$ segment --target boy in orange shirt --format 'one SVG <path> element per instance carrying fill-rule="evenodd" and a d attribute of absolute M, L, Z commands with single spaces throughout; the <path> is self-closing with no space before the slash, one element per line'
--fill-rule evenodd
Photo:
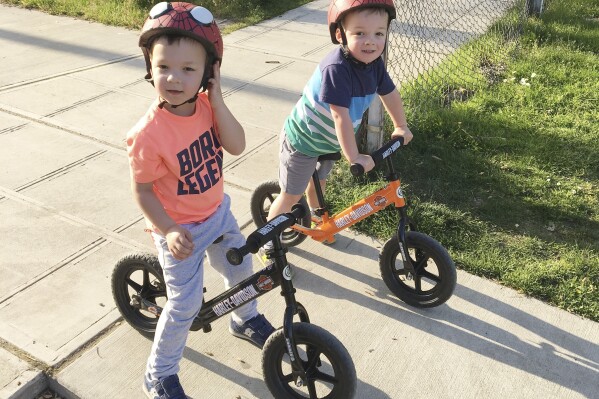
<path fill-rule="evenodd" d="M 190 325 L 200 310 L 203 292 L 203 260 L 206 253 L 212 266 L 223 276 L 226 289 L 252 275 L 252 257 L 246 257 L 241 265 L 233 267 L 225 258 L 226 249 L 246 243 L 230 210 L 230 198 L 224 194 L 222 170 L 223 150 L 238 156 L 245 148 L 244 130 L 223 101 L 220 83 L 220 63 L 223 51 L 222 37 L 210 11 L 202 7 L 180 2 L 162 2 L 153 7 L 143 27 L 139 42 L 145 57 L 148 74 L 146 78 L 154 84 L 158 97 L 145 115 L 127 134 L 127 145 L 134 197 L 151 228 L 167 287 L 168 301 L 159 319 L 142 389 L 151 399 L 186 398 L 177 375 Z M 259 313 L 255 300 L 232 311 L 229 330 L 235 336 L 246 339 L 261 348 L 275 328 Z"/>

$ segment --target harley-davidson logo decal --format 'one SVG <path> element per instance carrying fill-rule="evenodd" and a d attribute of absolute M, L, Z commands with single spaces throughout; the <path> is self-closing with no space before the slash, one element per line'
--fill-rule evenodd
<path fill-rule="evenodd" d="M 387 203 L 387 199 L 385 197 L 379 196 L 375 198 L 374 203 L 375 206 L 382 206 Z"/>
<path fill-rule="evenodd" d="M 272 279 L 268 276 L 259 276 L 257 284 L 257 286 L 260 290 L 264 291 L 268 291 L 272 289 L 274 284 Z"/>

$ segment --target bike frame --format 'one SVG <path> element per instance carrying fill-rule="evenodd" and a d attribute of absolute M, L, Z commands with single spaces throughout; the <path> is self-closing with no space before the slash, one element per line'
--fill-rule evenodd
<path fill-rule="evenodd" d="M 201 328 L 205 332 L 211 332 L 211 323 L 249 302 L 281 286 L 281 294 L 285 299 L 286 306 L 284 315 L 283 330 L 287 345 L 287 349 L 291 362 L 294 379 L 300 386 L 307 378 L 296 345 L 292 327 L 294 315 L 298 315 L 301 322 L 310 323 L 309 316 L 304 306 L 296 301 L 295 294 L 296 290 L 293 286 L 291 265 L 287 264 L 286 255 L 287 249 L 282 246 L 279 236 L 283 228 L 280 224 L 287 223 L 290 227 L 295 221 L 295 216 L 291 214 L 283 214 L 274 219 L 248 237 L 248 242 L 252 242 L 252 249 L 246 244 L 241 252 L 235 248 L 240 259 L 250 251 L 254 253 L 267 242 L 272 240 L 274 249 L 271 258 L 274 263 L 266 267 L 229 289 L 207 301 L 203 300 L 201 310 L 194 320 L 192 330 L 196 331 Z M 140 309 L 151 313 L 159 317 L 162 312 L 162 308 L 138 295 L 132 295 L 132 298 Z"/>
<path fill-rule="evenodd" d="M 396 208 L 403 208 L 405 205 L 405 200 L 401 189 L 399 180 L 394 180 L 384 187 L 365 198 L 353 204 L 342 211 L 332 216 L 328 216 L 328 211 L 324 211 L 322 215 L 322 222 L 314 228 L 308 228 L 296 223 L 291 228 L 311 237 L 315 240 L 321 242 L 327 240 L 333 240 L 333 236 L 337 233 L 376 213 L 390 205 L 394 204 Z"/>
<path fill-rule="evenodd" d="M 372 154 L 373 160 L 377 163 L 384 160 L 388 169 L 388 173 L 385 178 L 389 184 L 365 198 L 351 205 L 337 214 L 330 216 L 324 200 L 324 195 L 321 188 L 317 172 L 315 171 L 312 177 L 313 183 L 320 208 L 315 211 L 321 216 L 322 222 L 313 228 L 302 226 L 299 222 L 290 228 L 321 242 L 325 241 L 334 242 L 335 234 L 384 209 L 389 205 L 394 204 L 400 216 L 397 230 L 397 234 L 402 260 L 407 273 L 407 278 L 411 279 L 416 272 L 407 252 L 406 229 L 409 225 L 411 231 L 416 231 L 416 227 L 407 216 L 406 204 L 399 177 L 396 172 L 390 156 L 400 147 L 396 141 L 390 141 Z"/>

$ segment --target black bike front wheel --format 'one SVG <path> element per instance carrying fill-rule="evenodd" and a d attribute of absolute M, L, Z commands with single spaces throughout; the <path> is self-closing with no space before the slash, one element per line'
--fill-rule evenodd
<path fill-rule="evenodd" d="M 273 180 L 262 183 L 253 191 L 250 202 L 250 209 L 253 221 L 258 228 L 266 224 L 270 207 L 281 191 L 278 182 Z M 307 236 L 291 229 L 288 229 L 282 232 L 282 244 L 287 247 L 296 246 L 305 240 Z M 309 228 L 311 225 L 311 219 L 308 205 L 306 199 L 302 196 L 299 202 L 306 210 L 304 217 L 296 220 L 296 223 Z"/>
<path fill-rule="evenodd" d="M 307 380 L 300 382 L 293 374 L 286 341 L 282 329 L 275 331 L 264 345 L 262 360 L 264 378 L 268 388 L 275 398 L 304 399 L 350 399 L 354 397 L 357 383 L 356 373 L 354 364 L 347 350 L 338 339 L 322 328 L 308 323 L 299 322 L 293 323 L 292 330 L 296 345 Z"/>
<path fill-rule="evenodd" d="M 419 232 L 409 231 L 406 235 L 408 254 L 415 270 L 415 274 L 409 273 L 404 267 L 404 263 L 400 251 L 399 241 L 397 235 L 388 240 L 383 247 L 379 260 L 379 264 L 382 277 L 388 288 L 400 299 L 410 305 L 422 308 L 434 307 L 442 304 L 450 298 L 455 288 L 457 278 L 455 265 L 448 252 L 440 243 L 429 236 Z"/>

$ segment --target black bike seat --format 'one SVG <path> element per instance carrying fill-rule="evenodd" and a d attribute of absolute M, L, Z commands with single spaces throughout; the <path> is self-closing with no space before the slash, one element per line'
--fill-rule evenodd
<path fill-rule="evenodd" d="M 318 161 L 322 161 L 329 160 L 336 161 L 342 158 L 340 152 L 336 152 L 334 153 L 324 154 L 319 156 L 318 159 Z"/>

